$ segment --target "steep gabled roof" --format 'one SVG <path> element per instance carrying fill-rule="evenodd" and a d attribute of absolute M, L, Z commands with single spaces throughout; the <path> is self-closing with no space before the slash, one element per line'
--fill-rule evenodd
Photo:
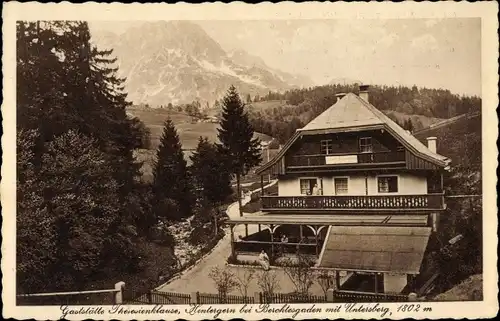
<path fill-rule="evenodd" d="M 373 125 L 380 125 L 384 123 L 382 120 L 363 104 L 363 100 L 355 94 L 349 93 L 341 99 L 335 104 L 323 112 L 298 131 L 304 131 L 326 129 L 332 129 L 348 127 L 353 127 Z"/>
<path fill-rule="evenodd" d="M 449 162 L 448 158 L 433 152 L 408 132 L 402 128 L 396 123 L 382 112 L 368 102 L 353 93 L 349 93 L 334 104 L 294 134 L 275 157 L 258 169 L 256 173 L 261 173 L 281 159 L 292 144 L 301 136 L 323 131 L 341 131 L 348 128 L 358 130 L 362 130 L 379 127 L 384 128 L 403 144 L 408 149 L 418 156 L 442 167 L 447 166 Z"/>

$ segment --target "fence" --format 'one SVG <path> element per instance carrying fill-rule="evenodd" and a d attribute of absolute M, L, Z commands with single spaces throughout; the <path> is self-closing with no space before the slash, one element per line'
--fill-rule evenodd
<path fill-rule="evenodd" d="M 359 292 L 353 291 L 334 291 L 333 296 L 334 302 L 399 302 L 410 301 L 411 299 L 410 295 L 396 294 L 372 293 Z"/>
<path fill-rule="evenodd" d="M 260 299 L 259 301 L 263 303 L 322 303 L 327 302 L 327 296 L 318 296 L 306 294 L 307 295 L 295 293 L 287 294 L 279 293 L 275 293 L 271 295 L 266 295 L 259 292 Z"/>
<path fill-rule="evenodd" d="M 261 292 L 255 292 L 253 296 L 225 295 L 194 292 L 190 294 L 154 291 L 148 294 L 143 294 L 127 304 L 224 304 L 235 304 L 288 303 L 298 303 L 359 302 L 403 302 L 417 300 L 414 294 L 407 295 L 399 294 L 380 294 L 349 291 L 336 291 L 329 289 L 326 295 L 316 295 L 293 293 L 281 293 L 265 294 Z"/>
<path fill-rule="evenodd" d="M 94 290 L 86 291 L 60 292 L 43 293 L 21 294 L 16 295 L 16 304 L 19 305 L 86 305 L 119 304 L 123 303 L 123 293 L 125 286 L 125 282 L 118 282 L 113 289 Z"/>

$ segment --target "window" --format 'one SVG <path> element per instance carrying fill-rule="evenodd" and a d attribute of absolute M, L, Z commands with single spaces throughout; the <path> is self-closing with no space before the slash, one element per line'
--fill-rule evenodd
<path fill-rule="evenodd" d="M 361 137 L 359 141 L 359 146 L 361 154 L 362 153 L 372 153 L 373 149 L 372 144 L 372 138 L 370 137 Z"/>
<path fill-rule="evenodd" d="M 313 193 L 314 186 L 316 185 L 316 188 L 318 188 L 316 179 L 300 179 L 300 191 L 302 195 L 312 195 Z"/>
<path fill-rule="evenodd" d="M 321 154 L 331 154 L 333 150 L 332 145 L 332 140 L 321 140 L 321 149 L 320 147 Z"/>
<path fill-rule="evenodd" d="M 334 178 L 334 180 L 335 194 L 338 195 L 347 194 L 348 192 L 348 178 Z"/>
<path fill-rule="evenodd" d="M 385 176 L 381 177 L 378 177 L 378 192 L 381 193 L 394 193 L 398 192 L 398 177 L 396 176 Z"/>

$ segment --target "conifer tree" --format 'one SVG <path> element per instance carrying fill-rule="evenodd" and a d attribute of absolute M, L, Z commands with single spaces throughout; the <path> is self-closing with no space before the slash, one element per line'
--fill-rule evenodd
<path fill-rule="evenodd" d="M 230 173 L 236 176 L 239 207 L 241 216 L 241 201 L 240 182 L 241 176 L 246 175 L 251 168 L 261 163 L 260 142 L 258 138 L 253 138 L 254 131 L 244 110 L 244 105 L 239 96 L 234 86 L 231 86 L 223 100 L 222 118 L 218 130 L 219 148 L 226 161 L 226 165 Z"/>
<path fill-rule="evenodd" d="M 230 182 L 230 174 L 225 170 L 224 163 L 222 156 L 217 148 L 214 144 L 209 142 L 207 138 L 200 137 L 195 151 L 191 157 L 192 163 L 192 167 L 191 171 L 196 185 L 204 202 L 213 207 L 218 205 L 227 199 L 232 193 Z"/>
<path fill-rule="evenodd" d="M 165 217 L 166 219 L 177 220 L 187 217 L 191 215 L 192 205 L 193 199 L 191 185 L 187 169 L 187 164 L 184 158 L 178 134 L 172 121 L 169 118 L 164 124 L 163 132 L 157 152 L 157 157 L 153 172 L 154 177 L 153 182 L 153 193 L 155 201 L 155 212 L 158 217 Z"/>
<path fill-rule="evenodd" d="M 134 260 L 134 222 L 143 221 L 144 210 L 136 187 L 139 165 L 134 160 L 132 152 L 143 140 L 140 126 L 126 116 L 125 109 L 129 104 L 123 91 L 123 79 L 116 78 L 115 59 L 110 58 L 111 50 L 101 51 L 91 45 L 88 23 L 73 21 L 51 21 L 21 22 L 17 24 L 17 97 L 18 127 L 20 140 L 18 144 L 20 172 L 18 179 L 18 233 L 20 237 L 17 250 L 29 259 L 18 262 L 18 281 L 25 289 L 56 290 L 63 286 L 81 286 L 87 281 L 86 276 L 99 271 L 117 272 L 116 263 L 119 257 Z M 130 260 L 119 264 L 125 268 L 132 267 Z M 39 243 L 39 250 L 30 249 L 34 241 Z M 52 253 L 55 243 L 58 255 Z M 36 283 L 36 279 L 43 280 L 44 284 Z M 127 233 L 122 229 L 130 226 Z"/>

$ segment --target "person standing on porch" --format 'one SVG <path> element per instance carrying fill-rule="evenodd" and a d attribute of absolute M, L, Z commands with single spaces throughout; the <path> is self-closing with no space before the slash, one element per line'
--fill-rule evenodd
<path fill-rule="evenodd" d="M 320 187 L 319 188 L 317 183 L 315 184 L 314 185 L 312 191 L 312 195 L 322 195 L 322 191 Z"/>

